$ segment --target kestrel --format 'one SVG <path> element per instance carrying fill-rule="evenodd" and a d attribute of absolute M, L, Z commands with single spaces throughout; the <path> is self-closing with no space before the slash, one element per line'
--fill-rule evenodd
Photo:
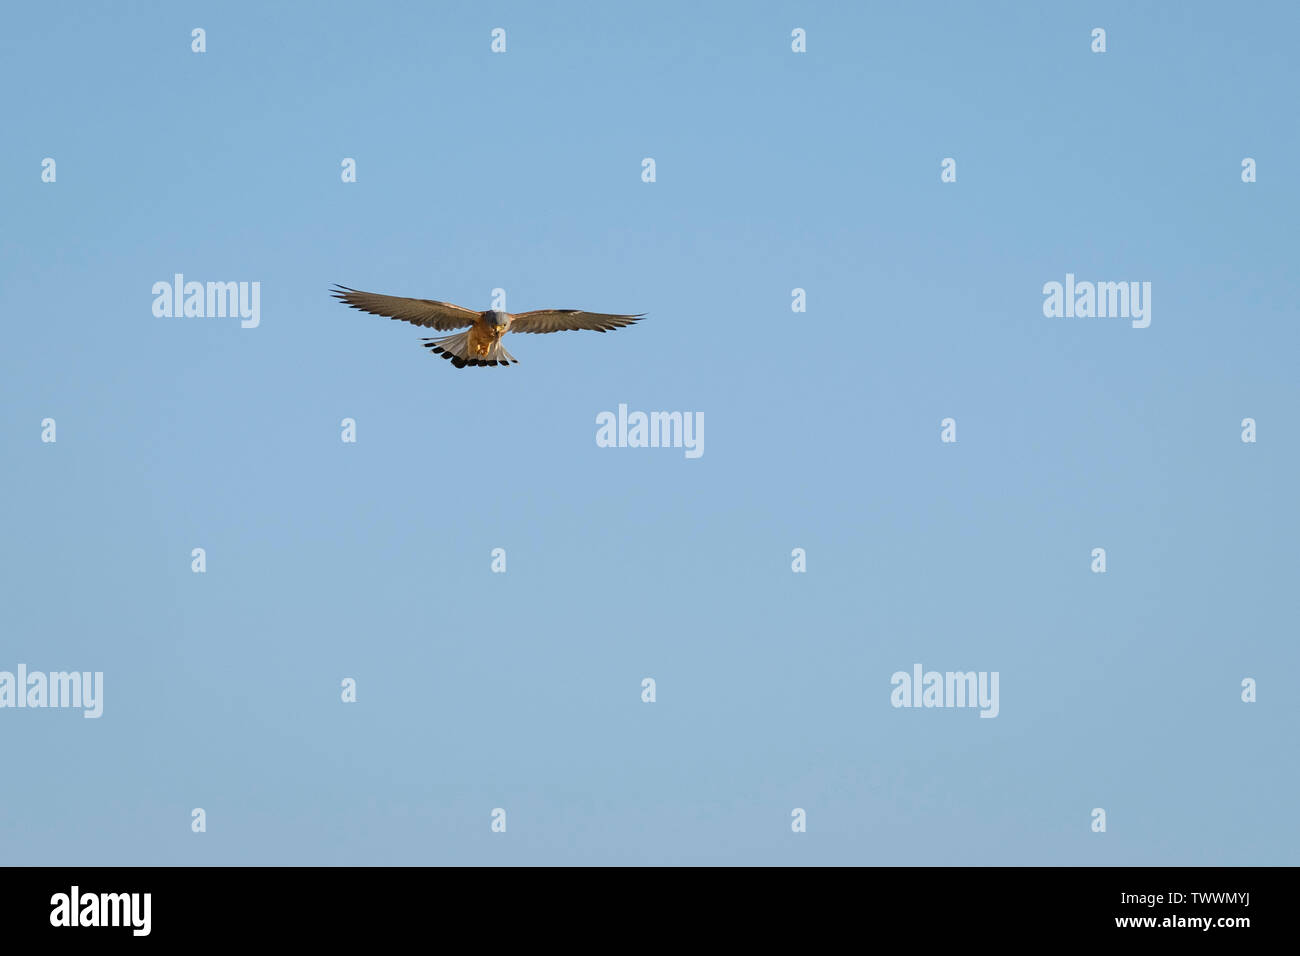
<path fill-rule="evenodd" d="M 643 318 L 644 314 L 629 315 L 597 313 L 575 310 L 539 310 L 515 314 L 494 310 L 479 312 L 441 301 L 400 297 L 363 292 L 337 285 L 330 293 L 354 309 L 442 331 L 468 327 L 467 331 L 441 338 L 424 338 L 425 347 L 449 360 L 458 368 L 469 366 L 505 366 L 519 361 L 502 346 L 501 340 L 507 332 L 542 333 L 575 330 L 607 331 L 628 326 Z"/>

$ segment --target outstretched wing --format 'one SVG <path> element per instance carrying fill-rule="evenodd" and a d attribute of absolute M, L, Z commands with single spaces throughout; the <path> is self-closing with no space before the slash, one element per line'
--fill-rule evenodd
<path fill-rule="evenodd" d="M 603 332 L 628 326 L 643 318 L 645 314 L 630 315 L 595 313 L 578 310 L 539 310 L 515 314 L 508 331 L 526 333 L 545 333 L 576 330 L 591 330 Z"/>
<path fill-rule="evenodd" d="M 340 286 L 330 290 L 337 299 L 358 310 L 407 322 L 419 326 L 448 331 L 473 325 L 480 317 L 480 313 L 449 303 L 433 300 L 400 297 L 364 292 Z"/>

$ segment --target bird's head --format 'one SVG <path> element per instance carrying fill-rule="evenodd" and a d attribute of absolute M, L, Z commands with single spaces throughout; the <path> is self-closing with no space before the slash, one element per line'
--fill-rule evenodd
<path fill-rule="evenodd" d="M 504 327 L 509 324 L 509 318 L 508 314 L 502 311 L 490 310 L 485 313 L 485 320 L 489 326 Z"/>

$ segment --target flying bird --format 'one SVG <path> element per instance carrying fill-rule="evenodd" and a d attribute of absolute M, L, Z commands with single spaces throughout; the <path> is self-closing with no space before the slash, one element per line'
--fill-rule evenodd
<path fill-rule="evenodd" d="M 503 347 L 501 340 L 506 333 L 545 333 L 576 330 L 590 330 L 603 332 L 628 326 L 643 318 L 644 314 L 627 315 L 588 312 L 579 310 L 539 310 L 514 314 L 496 310 L 480 312 L 441 301 L 393 296 L 364 292 L 337 285 L 330 294 L 355 309 L 424 327 L 444 331 L 468 327 L 466 331 L 440 338 L 423 338 L 424 346 L 448 360 L 457 368 L 469 366 L 505 366 L 519 361 Z"/>

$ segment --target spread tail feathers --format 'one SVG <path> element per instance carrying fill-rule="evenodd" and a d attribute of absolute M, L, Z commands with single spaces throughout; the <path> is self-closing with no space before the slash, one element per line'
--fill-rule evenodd
<path fill-rule="evenodd" d="M 517 359 L 507 351 L 499 340 L 492 345 L 486 357 L 470 357 L 468 350 L 469 330 L 441 338 L 429 338 L 423 339 L 425 347 L 451 361 L 455 367 L 508 365 L 512 363 L 518 363 Z"/>

